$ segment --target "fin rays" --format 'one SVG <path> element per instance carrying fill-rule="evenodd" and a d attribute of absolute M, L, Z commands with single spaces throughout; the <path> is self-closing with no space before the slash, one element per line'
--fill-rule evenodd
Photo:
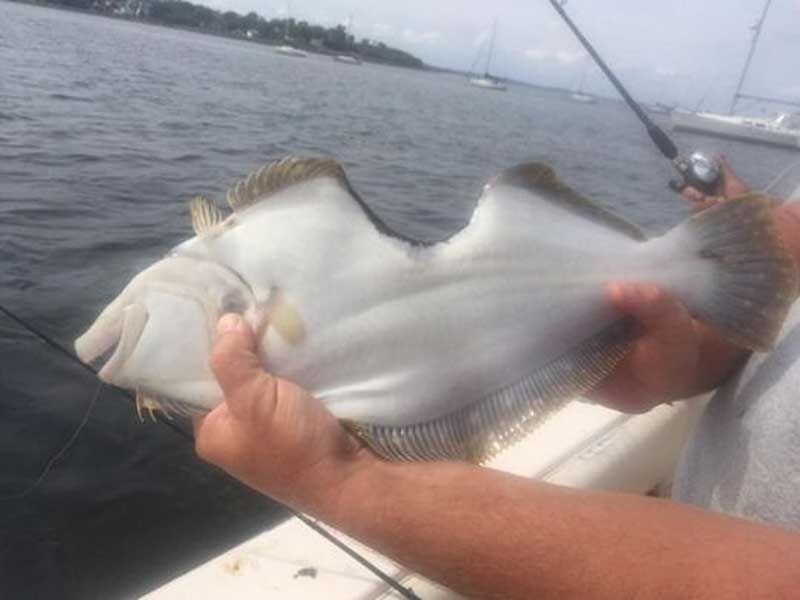
<path fill-rule="evenodd" d="M 627 321 L 621 320 L 587 340 L 578 348 L 539 369 L 524 379 L 449 415 L 427 422 L 401 427 L 377 426 L 363 423 L 345 422 L 344 426 L 381 457 L 391 460 L 411 461 L 416 460 L 464 460 L 477 463 L 485 462 L 529 433 L 565 403 L 586 392 L 607 376 L 625 355 L 635 334 Z"/>
<path fill-rule="evenodd" d="M 223 216 L 219 209 L 215 206 L 206 198 L 199 196 L 193 199 L 190 204 L 190 213 L 192 226 L 195 233 L 200 235 L 215 227 L 223 221 Z"/>
<path fill-rule="evenodd" d="M 332 177 L 341 183 L 345 189 L 350 189 L 344 170 L 339 163 L 331 159 L 323 159 L 289 157 L 267 164 L 230 188 L 227 193 L 227 202 L 233 210 L 238 212 L 293 185 L 321 177 Z"/>
<path fill-rule="evenodd" d="M 145 414 L 149 417 L 152 422 L 156 422 L 155 413 L 161 413 L 168 419 L 172 420 L 172 415 L 176 415 L 184 417 L 192 417 L 203 413 L 186 403 L 157 397 L 137 389 L 135 400 L 136 411 L 140 422 L 145 422 Z"/>

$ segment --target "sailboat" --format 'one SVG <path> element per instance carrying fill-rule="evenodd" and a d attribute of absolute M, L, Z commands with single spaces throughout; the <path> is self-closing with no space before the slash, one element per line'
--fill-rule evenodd
<path fill-rule="evenodd" d="M 577 102 L 589 104 L 594 104 L 597 100 L 594 96 L 584 91 L 584 87 L 587 76 L 587 74 L 589 63 L 586 61 L 577 90 L 570 94 L 571 99 Z"/>
<path fill-rule="evenodd" d="M 344 53 L 338 53 L 333 56 L 334 61 L 355 66 L 360 66 L 362 63 L 361 59 L 356 54 Z M 345 27 L 345 31 L 346 35 L 349 35 L 352 28 L 353 17 L 351 15 L 347 20 Z"/>
<path fill-rule="evenodd" d="M 290 32 L 290 25 L 291 3 L 287 1 L 287 7 L 286 28 L 284 34 L 284 44 L 275 48 L 275 52 L 282 55 L 300 58 L 306 58 L 309 54 L 295 47 L 289 43 L 291 39 Z"/>
<path fill-rule="evenodd" d="M 767 0 L 760 19 L 753 27 L 754 36 L 728 114 L 722 114 L 707 112 L 694 112 L 679 110 L 672 111 L 671 118 L 673 129 L 750 142 L 796 149 L 800 149 L 800 113 L 783 113 L 774 118 L 748 117 L 735 114 L 738 101 L 742 99 L 800 107 L 800 103 L 790 101 L 743 94 L 742 90 L 754 55 L 756 51 L 762 29 L 772 2 Z"/>
<path fill-rule="evenodd" d="M 497 19 L 495 19 L 490 40 L 489 50 L 486 62 L 486 67 L 482 76 L 471 77 L 469 80 L 470 85 L 484 89 L 496 91 L 506 91 L 507 87 L 497 78 L 490 74 L 490 66 L 494 51 L 497 26 Z"/>

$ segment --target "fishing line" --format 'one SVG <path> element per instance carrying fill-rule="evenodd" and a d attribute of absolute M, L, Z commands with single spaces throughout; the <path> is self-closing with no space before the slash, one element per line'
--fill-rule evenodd
<path fill-rule="evenodd" d="M 99 381 L 96 390 L 88 406 L 80 423 L 66 443 L 61 448 L 47 463 L 36 480 L 27 488 L 21 492 L 7 496 L 0 497 L 0 502 L 22 499 L 33 493 L 45 479 L 53 467 L 69 450 L 74 444 L 80 434 L 87 424 L 91 413 L 95 406 L 102 390 L 104 384 Z"/>
<path fill-rule="evenodd" d="M 90 373 L 96 378 L 98 374 L 96 369 L 80 360 L 70 351 L 54 339 L 38 329 L 0 304 L 0 312 L 20 326 L 31 333 L 41 341 L 66 357 L 71 361 Z M 157 420 L 185 438 L 193 441 L 193 436 L 160 414 L 155 415 Z M 113 387 L 113 389 L 122 395 L 126 396 L 129 401 L 135 402 L 135 397 L 127 391 L 119 388 Z"/>
<path fill-rule="evenodd" d="M 644 126 L 650 138 L 663 156 L 669 160 L 682 179 L 669 181 L 670 188 L 679 193 L 687 186 L 693 187 L 707 194 L 711 194 L 715 189 L 720 177 L 719 169 L 708 157 L 699 152 L 695 152 L 687 159 L 681 156 L 675 143 L 648 115 L 632 96 L 566 12 L 564 8 L 568 0 L 549 0 L 550 3 L 571 30 L 594 61 Z"/>
<path fill-rule="evenodd" d="M 781 185 L 793 175 L 796 169 L 800 175 L 800 162 L 796 162 L 791 164 L 780 172 L 780 174 L 772 180 L 768 186 L 764 190 L 764 194 L 772 194 Z M 792 194 L 793 190 L 787 190 L 785 200 L 789 200 L 788 195 Z"/>
<path fill-rule="evenodd" d="M 422 600 L 411 588 L 407 588 L 372 562 L 340 540 L 313 520 L 289 507 L 285 507 L 293 516 L 348 555 L 408 600 Z M 92 367 L 84 363 L 58 342 L 0 304 L 0 312 L 11 320 L 49 346 L 97 377 L 97 371 Z M 105 386 L 101 383 L 98 387 L 81 423 L 65 445 L 48 463 L 42 473 L 33 485 L 19 494 L 0 498 L 0 502 L 21 498 L 32 492 L 46 476 L 55 464 L 69 450 L 88 421 L 90 414 L 96 403 L 101 391 Z M 157 420 L 194 445 L 194 439 L 192 435 L 157 413 Z M 134 396 L 125 390 L 114 387 L 110 388 L 127 397 L 132 402 L 136 401 Z"/>

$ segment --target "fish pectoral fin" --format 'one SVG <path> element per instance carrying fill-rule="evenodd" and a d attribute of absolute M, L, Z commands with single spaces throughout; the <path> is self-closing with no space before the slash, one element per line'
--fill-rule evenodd
<path fill-rule="evenodd" d="M 222 223 L 224 219 L 220 210 L 207 199 L 201 196 L 194 197 L 190 204 L 190 211 L 191 221 L 194 232 L 198 235 L 202 234 Z"/>
<path fill-rule="evenodd" d="M 266 304 L 263 331 L 262 336 L 268 327 L 272 326 L 285 342 L 293 346 L 300 344 L 306 336 L 306 327 L 301 315 L 279 288 L 273 288 Z"/>
<path fill-rule="evenodd" d="M 589 391 L 606 377 L 626 355 L 637 332 L 627 320 L 620 320 L 587 339 L 568 353 L 537 369 L 526 377 L 450 414 L 430 421 L 400 427 L 372 425 L 365 423 L 346 423 L 345 427 L 365 443 L 375 453 L 384 459 L 402 461 L 458 460 L 476 463 L 484 463 L 527 435 L 568 402 Z"/>

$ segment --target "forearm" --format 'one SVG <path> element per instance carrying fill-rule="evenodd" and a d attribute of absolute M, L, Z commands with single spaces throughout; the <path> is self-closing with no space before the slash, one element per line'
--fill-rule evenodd
<path fill-rule="evenodd" d="M 415 570 L 468 595 L 484 598 L 682 598 L 760 598 L 779 598 L 781 590 L 800 589 L 800 551 L 798 537 L 785 532 L 708 513 L 666 501 L 643 497 L 572 490 L 458 463 L 403 465 L 386 463 L 363 454 L 340 486 L 325 488 L 305 508 L 323 520 Z"/>

